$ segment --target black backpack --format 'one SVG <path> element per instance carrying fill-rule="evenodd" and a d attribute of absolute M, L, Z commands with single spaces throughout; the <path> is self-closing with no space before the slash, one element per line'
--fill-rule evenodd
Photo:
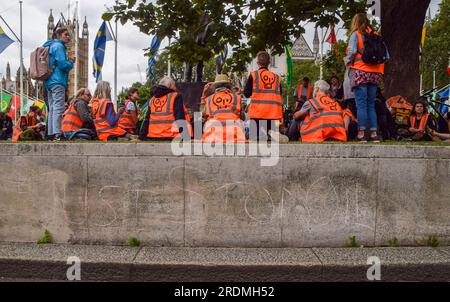
<path fill-rule="evenodd" d="M 365 33 L 363 38 L 364 50 L 362 54 L 362 60 L 364 63 L 372 65 L 383 64 L 388 60 L 388 53 L 387 48 L 382 37 L 378 35 L 373 32 L 369 33 Z"/>

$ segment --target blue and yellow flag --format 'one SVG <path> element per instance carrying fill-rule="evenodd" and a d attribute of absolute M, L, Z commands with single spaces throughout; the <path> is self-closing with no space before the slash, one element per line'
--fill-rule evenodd
<path fill-rule="evenodd" d="M 104 20 L 97 34 L 94 43 L 93 69 L 93 75 L 96 79 L 96 83 L 102 80 L 102 71 L 105 53 L 106 46 L 106 42 L 113 40 L 112 36 L 107 26 Z"/>
<path fill-rule="evenodd" d="M 222 68 L 225 66 L 227 57 L 228 57 L 228 48 L 227 44 L 222 41 L 220 42 L 223 43 L 223 46 L 219 53 L 215 55 L 216 65 L 216 73 L 218 74 L 222 72 Z"/>
<path fill-rule="evenodd" d="M 158 36 L 155 35 L 152 40 L 150 48 L 150 56 L 148 60 L 148 62 L 147 77 L 151 78 L 156 81 L 156 78 L 153 72 L 154 69 L 156 65 L 157 55 L 160 47 L 161 41 L 158 37 Z"/>
<path fill-rule="evenodd" d="M 0 26 L 0 53 L 1 53 L 10 45 L 15 41 L 10 38 L 9 38 Z"/>

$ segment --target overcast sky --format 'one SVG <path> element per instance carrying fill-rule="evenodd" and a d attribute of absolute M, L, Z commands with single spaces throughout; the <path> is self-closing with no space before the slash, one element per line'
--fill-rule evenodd
<path fill-rule="evenodd" d="M 121 87 L 127 87 L 135 82 L 145 78 L 145 72 L 147 64 L 143 49 L 148 47 L 152 38 L 139 32 L 138 28 L 130 24 L 123 26 L 119 24 L 118 69 L 118 86 L 120 91 Z M 29 68 L 29 54 L 46 40 L 47 32 L 47 26 L 50 9 L 52 9 L 56 24 L 61 12 L 67 19 L 68 9 L 68 0 L 23 0 L 23 24 L 24 58 L 25 67 Z M 83 21 L 85 15 L 88 21 L 90 37 L 89 47 L 91 59 L 94 39 L 102 21 L 101 16 L 105 10 L 105 6 L 112 6 L 115 0 L 79 0 L 79 14 Z M 1 0 L 0 5 L 0 13 L 6 20 L 12 28 L 19 36 L 19 6 L 18 1 L 11 1 Z M 6 71 L 6 63 L 10 61 L 13 78 L 19 66 L 19 48 L 17 42 L 0 54 L 0 73 L 4 75 Z M 113 82 L 114 64 L 114 42 L 107 42 L 105 60 L 103 70 L 103 79 Z M 314 24 L 305 24 L 305 38 L 312 48 Z M 92 90 L 95 86 L 95 80 L 92 74 L 92 65 L 90 60 L 89 65 L 89 85 Z M 436 13 L 440 0 L 431 0 L 432 16 Z M 0 25 L 11 38 L 13 38 L 6 26 L 0 21 Z M 75 1 L 71 1 L 72 5 L 72 17 L 74 12 Z M 341 37 L 344 33 L 340 31 L 337 36 Z M 142 72 L 138 72 L 138 64 Z M 166 40 L 161 46 L 164 47 Z"/>

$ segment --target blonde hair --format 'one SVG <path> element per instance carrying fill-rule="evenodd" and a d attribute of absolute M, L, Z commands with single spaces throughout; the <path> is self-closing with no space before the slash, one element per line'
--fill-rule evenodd
<path fill-rule="evenodd" d="M 75 99 L 79 99 L 80 97 L 90 91 L 89 90 L 88 88 L 81 88 L 76 92 Z"/>
<path fill-rule="evenodd" d="M 110 83 L 106 81 L 100 81 L 97 85 L 95 90 L 93 98 L 100 99 L 106 99 L 111 100 L 111 90 Z"/>
<path fill-rule="evenodd" d="M 366 14 L 364 13 L 358 13 L 353 17 L 351 25 L 351 31 L 352 33 L 356 31 L 357 29 L 362 35 L 366 30 L 366 29 L 371 27 L 370 22 Z"/>

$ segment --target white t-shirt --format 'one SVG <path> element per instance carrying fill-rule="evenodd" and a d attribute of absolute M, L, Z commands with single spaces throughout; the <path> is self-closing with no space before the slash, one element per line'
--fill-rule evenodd
<path fill-rule="evenodd" d="M 136 107 L 134 103 L 130 101 L 126 106 L 125 110 L 128 112 L 132 112 L 136 111 Z"/>

